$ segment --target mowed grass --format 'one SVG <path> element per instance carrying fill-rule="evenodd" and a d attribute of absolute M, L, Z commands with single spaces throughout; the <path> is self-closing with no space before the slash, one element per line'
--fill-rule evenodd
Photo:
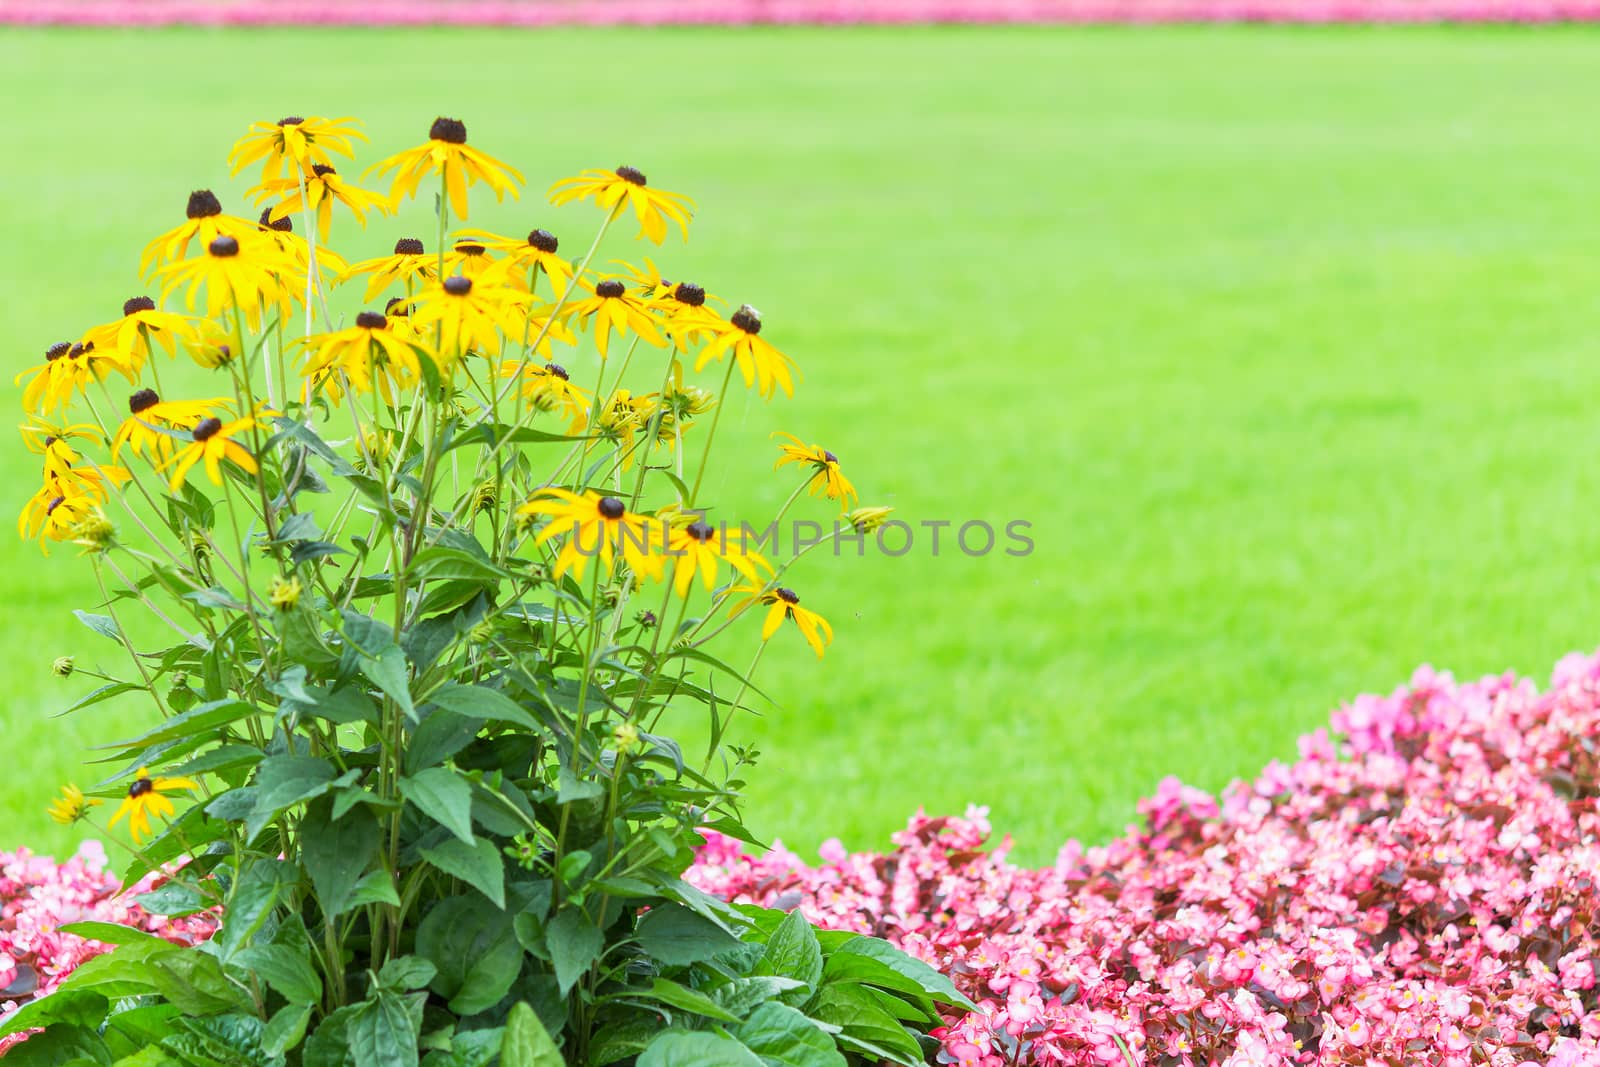
<path fill-rule="evenodd" d="M 0 339 L 16 370 L 142 291 L 133 271 L 144 240 L 178 221 L 187 191 L 210 184 L 243 213 L 223 156 L 248 121 L 295 113 L 362 116 L 375 140 L 363 163 L 418 140 L 435 114 L 460 114 L 477 144 L 522 166 L 533 179 L 522 203 L 474 212 L 472 220 L 514 231 L 548 224 L 578 253 L 596 225 L 592 209 L 548 210 L 542 189 L 584 166 L 630 163 L 701 202 L 690 245 L 648 250 L 667 271 L 764 310 L 768 335 L 801 363 L 807 381 L 793 402 L 734 402 L 714 491 L 730 515 L 770 512 L 793 483 L 771 473 L 770 429 L 789 429 L 838 452 L 865 496 L 910 520 L 1031 520 L 1034 554 L 971 558 L 924 538 L 903 558 L 807 559 L 792 582 L 839 630 L 823 663 L 786 630 L 766 655 L 762 682 L 783 704 L 738 730 L 764 752 L 749 789 L 753 828 L 804 848 L 832 835 L 875 848 L 919 805 L 938 813 L 986 803 L 1026 860 L 1043 861 L 1068 835 L 1100 840 L 1132 819 L 1134 802 L 1168 772 L 1210 788 L 1283 756 L 1343 698 L 1398 683 L 1422 660 L 1466 674 L 1513 669 L 1542 675 L 1559 654 L 1600 641 L 1600 467 L 1600 147 L 1591 130 L 1600 77 L 1589 30 L 1009 29 L 869 31 L 77 33 L 8 31 L 0 40 L 9 162 L 0 170 Z M 0 550 L 0 649 L 5 650 L 3 843 L 62 850 L 74 841 L 40 810 L 61 780 L 96 781 L 83 750 L 151 722 L 155 710 L 127 703 L 51 719 L 85 684 L 52 680 L 48 662 L 62 653 L 121 669 L 114 649 L 69 616 L 95 597 L 87 564 L 13 542 Z M 370 255 L 429 223 L 416 205 L 404 221 L 337 238 L 347 255 Z M 15 506 L 33 489 L 35 461 L 18 449 L 1 461 Z"/>

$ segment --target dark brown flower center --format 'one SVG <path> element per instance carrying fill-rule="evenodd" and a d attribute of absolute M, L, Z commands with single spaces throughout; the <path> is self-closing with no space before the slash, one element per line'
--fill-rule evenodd
<path fill-rule="evenodd" d="M 762 323 L 759 313 L 747 303 L 731 316 L 730 321 L 734 326 L 747 333 L 753 335 L 760 334 Z"/>
<path fill-rule="evenodd" d="M 796 593 L 790 589 L 781 587 L 774 590 L 779 599 L 790 605 L 796 605 L 801 601 Z"/>
<path fill-rule="evenodd" d="M 139 312 L 155 311 L 155 303 L 149 296 L 141 296 L 128 299 L 123 305 L 123 316 L 129 316 Z"/>
<path fill-rule="evenodd" d="M 303 117 L 297 116 L 288 116 L 278 120 L 276 124 L 280 127 L 299 125 L 304 122 Z"/>
<path fill-rule="evenodd" d="M 697 541 L 706 542 L 714 537 L 715 531 L 710 525 L 700 521 L 696 521 L 685 528 L 685 533 Z"/>
<path fill-rule="evenodd" d="M 129 401 L 129 408 L 131 413 L 136 415 L 152 407 L 161 401 L 158 394 L 154 389 L 144 388 L 131 395 Z"/>
<path fill-rule="evenodd" d="M 262 229 L 280 232 L 293 232 L 293 225 L 291 217 L 287 215 L 277 219 L 271 217 L 274 208 L 267 208 L 262 211 L 259 220 L 259 224 Z"/>
<path fill-rule="evenodd" d="M 483 244 L 472 242 L 458 242 L 455 246 L 455 251 L 459 254 L 466 256 L 479 256 L 484 254 L 486 249 Z"/>
<path fill-rule="evenodd" d="M 144 777 L 140 777 L 130 784 L 127 795 L 131 798 L 138 798 L 154 791 L 154 784 L 151 779 Z"/>
<path fill-rule="evenodd" d="M 406 317 L 409 313 L 409 309 L 402 298 L 392 298 L 387 302 L 384 313 L 386 317 Z"/>
<path fill-rule="evenodd" d="M 236 256 L 239 251 L 239 244 L 236 238 L 228 235 L 221 235 L 212 240 L 208 246 L 208 251 L 212 256 L 220 258 L 230 258 Z"/>
<path fill-rule="evenodd" d="M 552 363 L 547 364 L 545 368 L 547 373 L 564 381 L 569 381 L 570 377 L 565 368 L 558 364 Z"/>
<path fill-rule="evenodd" d="M 314 164 L 312 168 L 314 176 L 319 177 L 337 173 L 332 166 L 324 164 Z"/>
<path fill-rule="evenodd" d="M 213 217 L 221 214 L 222 210 L 219 200 L 210 190 L 196 190 L 190 194 L 186 207 L 186 216 L 191 219 Z"/>
<path fill-rule="evenodd" d="M 597 296 L 604 298 L 614 298 L 621 297 L 625 291 L 625 287 L 622 282 L 615 280 L 604 280 L 597 285 L 595 291 Z"/>
<path fill-rule="evenodd" d="M 439 117 L 433 123 L 429 132 L 430 139 L 455 144 L 465 144 L 467 140 L 467 132 L 464 123 L 460 120 L 443 117 Z"/>
<path fill-rule="evenodd" d="M 47 506 L 46 515 L 52 514 L 57 507 L 64 503 L 64 496 L 55 496 Z"/>
<path fill-rule="evenodd" d="M 557 251 L 559 246 L 558 239 L 548 231 L 543 229 L 535 229 L 528 234 L 527 243 L 539 251 L 545 253 L 553 253 Z"/>
<path fill-rule="evenodd" d="M 704 305 L 706 298 L 705 290 L 699 285 L 688 282 L 683 282 L 678 285 L 674 291 L 674 298 L 679 302 L 686 305 L 698 307 Z"/>
<path fill-rule="evenodd" d="M 202 420 L 193 428 L 192 435 L 195 442 L 203 442 L 214 436 L 221 430 L 222 424 L 219 418 L 209 417 Z"/>
<path fill-rule="evenodd" d="M 839 461 L 836 455 L 830 451 L 824 450 L 823 454 L 825 462 L 834 465 L 838 465 Z"/>
<path fill-rule="evenodd" d="M 46 361 L 53 361 L 67 355 L 73 346 L 68 342 L 62 341 L 50 345 L 45 352 Z"/>
<path fill-rule="evenodd" d="M 597 504 L 597 510 L 602 517 L 608 520 L 618 520 L 625 514 L 626 509 L 624 504 L 621 500 L 614 497 L 607 496 L 600 499 Z"/>
<path fill-rule="evenodd" d="M 442 287 L 446 293 L 456 296 L 464 296 L 470 293 L 472 289 L 472 281 L 461 275 L 455 275 L 445 280 Z"/>
<path fill-rule="evenodd" d="M 421 240 L 414 238 L 404 238 L 397 241 L 394 247 L 394 255 L 423 255 L 425 250 Z"/>
<path fill-rule="evenodd" d="M 95 342 L 89 341 L 88 342 L 76 343 L 71 346 L 67 354 L 68 358 L 75 359 L 79 358 L 93 351 Z"/>
<path fill-rule="evenodd" d="M 362 310 L 356 317 L 356 326 L 371 330 L 382 329 L 387 326 L 387 320 L 384 314 Z"/>
<path fill-rule="evenodd" d="M 647 180 L 645 175 L 637 169 L 630 166 L 619 166 L 615 171 L 618 177 L 631 184 L 642 187 L 647 186 Z"/>

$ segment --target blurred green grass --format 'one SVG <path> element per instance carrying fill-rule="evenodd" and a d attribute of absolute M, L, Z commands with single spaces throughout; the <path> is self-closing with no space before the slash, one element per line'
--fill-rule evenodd
<path fill-rule="evenodd" d="M 753 828 L 805 848 L 836 834 L 855 847 L 879 846 L 917 805 L 939 812 L 985 802 L 1025 859 L 1042 860 L 1069 834 L 1099 839 L 1131 820 L 1134 801 L 1167 772 L 1211 788 L 1282 756 L 1342 698 L 1399 682 L 1422 660 L 1470 674 L 1512 668 L 1541 675 L 1561 652 L 1597 644 L 1596 420 L 1600 146 L 1590 130 L 1600 88 L 1592 30 L 995 29 L 474 32 L 16 32 L 0 36 L 9 161 L 0 171 L 0 289 L 7 297 L 0 335 L 15 371 L 33 364 L 44 345 L 117 313 L 146 238 L 176 222 L 189 189 L 210 184 L 243 213 L 223 158 L 247 122 L 293 112 L 361 116 L 375 141 L 362 163 L 419 140 L 435 114 L 460 114 L 478 145 L 523 167 L 531 181 L 523 202 L 474 212 L 472 221 L 516 232 L 547 224 L 580 249 L 596 221 L 588 209 L 549 210 L 540 194 L 556 176 L 626 162 L 701 202 L 690 245 L 648 250 L 667 271 L 764 310 L 768 335 L 801 363 L 807 381 L 793 402 L 735 403 L 717 493 L 738 514 L 770 512 L 791 484 L 769 473 L 771 428 L 829 444 L 870 503 L 892 504 L 904 519 L 1030 519 L 1037 550 L 1027 559 L 917 550 L 899 559 L 807 560 L 793 583 L 839 630 L 822 664 L 788 631 L 766 657 L 762 682 L 784 705 L 739 730 L 765 753 L 750 788 Z M 13 541 L 0 547 L 0 648 L 6 650 L 4 844 L 63 850 L 76 838 L 42 816 L 58 782 L 99 777 L 79 766 L 85 747 L 150 721 L 154 710 L 122 704 L 51 719 L 83 686 L 49 677 L 53 656 L 114 664 L 116 651 L 69 616 L 94 598 L 87 566 Z M 414 211 L 335 244 L 365 256 L 427 223 Z M 17 507 L 32 489 L 34 460 L 17 448 L 2 463 Z"/>

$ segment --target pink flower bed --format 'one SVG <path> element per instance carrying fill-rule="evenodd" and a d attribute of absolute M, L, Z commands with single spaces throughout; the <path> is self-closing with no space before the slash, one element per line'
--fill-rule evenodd
<path fill-rule="evenodd" d="M 16 1010 L 23 1002 L 48 993 L 81 963 L 110 949 L 110 945 L 62 932 L 59 927 L 81 921 L 101 921 L 136 927 L 180 943 L 192 943 L 210 936 L 215 924 L 207 914 L 174 921 L 146 914 L 131 898 L 154 887 L 163 876 L 151 874 L 121 895 L 120 880 L 106 872 L 106 855 L 98 843 L 87 843 L 65 865 L 25 851 L 0 852 L 0 1020 Z M 23 1038 L 0 1039 L 0 1053 Z"/>
<path fill-rule="evenodd" d="M 1101 24 L 1108 23 L 1231 22 L 1348 23 L 1487 22 L 1537 23 L 1600 20 L 1600 0 L 383 0 L 0 0 L 0 24 L 102 26 L 227 25 L 464 26 L 538 27 L 556 25 L 659 25 L 1009 23 Z"/>
<path fill-rule="evenodd" d="M 727 837 L 710 837 L 690 877 L 703 888 L 731 899 L 802 910 L 821 925 L 884 936 L 950 975 L 984 1009 L 945 1028 L 941 1062 L 973 1067 L 1024 1065 L 1334 1065 L 1600 1064 L 1596 963 L 1600 937 L 1600 658 L 1573 656 L 1559 663 L 1549 692 L 1508 675 L 1463 685 L 1425 668 L 1388 697 L 1362 696 L 1333 715 L 1331 727 L 1302 738 L 1297 762 L 1269 765 L 1253 782 L 1235 782 L 1217 798 L 1168 778 L 1139 808 L 1148 824 L 1101 848 L 1067 843 L 1052 866 L 1034 871 L 1007 863 L 1005 842 L 993 844 L 983 808 L 958 818 L 915 817 L 886 854 L 852 854 L 830 841 L 816 867 L 781 849 L 753 858 Z"/>

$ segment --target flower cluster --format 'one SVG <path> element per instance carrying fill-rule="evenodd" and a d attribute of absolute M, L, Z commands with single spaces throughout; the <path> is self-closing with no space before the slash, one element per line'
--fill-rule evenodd
<path fill-rule="evenodd" d="M 940 1062 L 971 1067 L 1111 1064 L 1220 1065 L 1600 1064 L 1600 748 L 1600 655 L 1563 660 L 1547 693 L 1507 675 L 1462 685 L 1425 667 L 1389 697 L 1363 696 L 1333 714 L 1332 726 L 1303 738 L 1295 764 L 1271 763 L 1253 782 L 1235 782 L 1217 798 L 1168 778 L 1140 808 L 1146 825 L 1101 848 L 1067 843 L 1053 866 L 1031 871 L 1006 862 L 1006 844 L 988 849 L 989 827 L 982 808 L 959 818 L 915 817 L 888 854 L 852 854 L 830 841 L 817 868 L 782 850 L 751 858 L 733 840 L 710 834 L 691 878 L 701 887 L 731 899 L 800 909 L 821 925 L 881 935 L 949 974 L 984 1009 L 945 1028 Z"/>
<path fill-rule="evenodd" d="M 23 1003 L 48 993 L 79 965 L 111 948 L 109 944 L 61 930 L 63 926 L 83 922 L 106 922 L 136 928 L 180 944 L 195 944 L 210 936 L 216 919 L 205 911 L 179 920 L 149 915 L 134 902 L 137 895 L 155 888 L 166 875 L 151 873 L 123 892 L 120 880 L 106 871 L 106 857 L 99 844 L 87 843 L 65 864 L 24 851 L 0 853 L 0 1020 Z M 0 1038 L 0 1054 L 21 1037 Z"/>

